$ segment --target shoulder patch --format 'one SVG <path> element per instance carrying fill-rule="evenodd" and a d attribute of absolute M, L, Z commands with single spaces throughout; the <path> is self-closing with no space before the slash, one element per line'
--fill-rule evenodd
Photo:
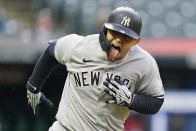
<path fill-rule="evenodd" d="M 53 57 L 54 55 L 54 50 L 57 40 L 51 40 L 47 43 L 49 44 L 49 52 Z"/>
<path fill-rule="evenodd" d="M 54 44 L 58 41 L 56 39 L 54 40 L 50 40 L 48 43 L 49 45 Z"/>

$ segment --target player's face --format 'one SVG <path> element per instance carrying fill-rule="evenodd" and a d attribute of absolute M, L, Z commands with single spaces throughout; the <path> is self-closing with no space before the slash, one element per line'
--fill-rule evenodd
<path fill-rule="evenodd" d="M 130 48 L 139 42 L 140 39 L 137 39 L 137 40 L 130 37 L 124 34 L 108 29 L 107 28 L 107 33 L 106 38 L 112 43 L 112 47 L 111 48 L 107 53 L 109 60 L 114 61 L 118 60 L 122 60 L 126 55 Z"/>

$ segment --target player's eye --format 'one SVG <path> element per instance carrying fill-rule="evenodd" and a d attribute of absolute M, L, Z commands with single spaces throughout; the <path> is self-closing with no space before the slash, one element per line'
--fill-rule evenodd
<path fill-rule="evenodd" d="M 115 38 L 119 38 L 124 42 L 129 43 L 134 39 L 132 38 L 131 37 L 124 34 L 120 33 L 119 32 L 108 29 L 111 35 Z"/>
<path fill-rule="evenodd" d="M 131 37 L 127 36 L 126 36 L 122 39 L 124 39 L 124 41 L 128 42 L 133 40 Z"/>

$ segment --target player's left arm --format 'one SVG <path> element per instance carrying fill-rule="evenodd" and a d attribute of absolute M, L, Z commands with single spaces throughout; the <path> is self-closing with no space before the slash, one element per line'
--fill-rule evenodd
<path fill-rule="evenodd" d="M 107 100 L 106 103 L 111 104 L 116 104 L 124 106 L 126 106 L 131 110 L 138 111 L 136 112 L 147 114 L 154 114 L 158 112 L 160 108 L 164 101 L 164 98 L 161 98 L 164 96 L 154 96 L 148 95 L 134 94 L 130 91 L 128 89 L 123 83 L 123 82 L 117 79 L 111 79 L 107 78 L 105 82 L 103 84 L 107 87 L 104 91 L 108 94 L 112 96 L 112 99 Z"/>

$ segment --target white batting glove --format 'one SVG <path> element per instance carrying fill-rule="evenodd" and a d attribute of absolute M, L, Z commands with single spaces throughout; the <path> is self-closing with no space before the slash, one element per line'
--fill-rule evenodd
<path fill-rule="evenodd" d="M 105 80 L 103 84 L 108 88 L 105 88 L 104 90 L 105 92 L 113 97 L 113 99 L 107 100 L 106 103 L 111 104 L 116 104 L 124 106 L 130 107 L 130 106 L 132 102 L 132 94 L 128 89 L 123 83 L 123 82 L 118 80 L 118 79 L 113 80 L 108 78 L 106 78 L 106 82 Z"/>
<path fill-rule="evenodd" d="M 27 89 L 27 94 L 28 104 L 32 107 L 34 115 L 37 114 L 37 109 L 40 103 L 41 103 L 40 100 L 41 96 L 41 92 L 40 92 L 36 94 L 33 93 L 28 90 Z"/>
<path fill-rule="evenodd" d="M 28 104 L 32 107 L 34 115 L 38 114 L 39 106 L 40 103 L 44 103 L 45 104 L 49 107 L 52 108 L 54 106 L 53 102 L 49 99 L 41 92 L 34 86 L 28 81 L 26 86 L 27 90 L 27 94 Z"/>

